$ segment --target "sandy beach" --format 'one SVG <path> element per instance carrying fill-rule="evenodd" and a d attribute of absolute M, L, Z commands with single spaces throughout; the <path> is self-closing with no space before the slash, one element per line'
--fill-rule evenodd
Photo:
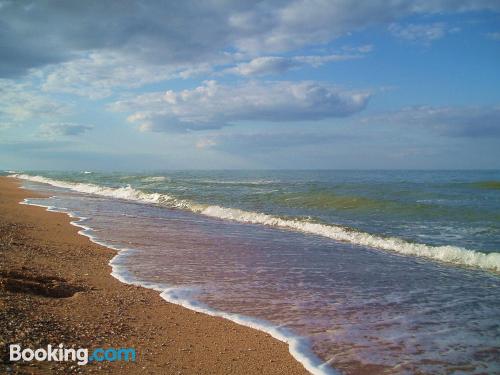
<path fill-rule="evenodd" d="M 110 275 L 111 269 L 108 263 L 115 254 L 113 250 L 93 243 L 86 237 L 77 234 L 78 228 L 70 224 L 70 218 L 65 214 L 47 212 L 44 208 L 18 204 L 25 198 L 41 196 L 36 193 L 21 189 L 19 181 L 11 178 L 0 177 L 0 295 L 0 340 L 3 347 L 1 373 L 82 373 L 201 374 L 303 374 L 308 372 L 289 353 L 287 344 L 279 341 L 266 334 L 223 319 L 207 316 L 164 301 L 155 291 L 121 283 Z M 69 347 L 91 348 L 100 347 L 134 347 L 137 354 L 136 362 L 105 362 L 79 366 L 72 362 L 21 362 L 9 363 L 7 348 L 9 343 L 19 343 L 24 348 L 35 348 L 62 343 Z"/>

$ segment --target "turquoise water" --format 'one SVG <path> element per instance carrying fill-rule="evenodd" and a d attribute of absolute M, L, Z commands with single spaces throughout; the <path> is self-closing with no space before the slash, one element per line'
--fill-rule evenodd
<path fill-rule="evenodd" d="M 21 176 L 31 188 L 48 192 L 54 197 L 32 201 L 86 217 L 82 223 L 93 238 L 117 248 L 131 249 L 114 260 L 115 272 L 144 285 L 159 285 L 160 289 L 172 287 L 166 295 L 168 300 L 197 301 L 211 309 L 258 319 L 307 339 L 314 354 L 331 367 L 346 373 L 494 373 L 500 371 L 500 290 L 500 206 L 499 171 L 463 172 L 373 171 L 222 171 L 216 172 L 120 173 L 107 174 L 76 172 L 34 172 Z M 308 357 L 305 351 L 298 359 Z"/>

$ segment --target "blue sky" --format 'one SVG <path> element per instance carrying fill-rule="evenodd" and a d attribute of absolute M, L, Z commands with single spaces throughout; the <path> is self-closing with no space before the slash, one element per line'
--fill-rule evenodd
<path fill-rule="evenodd" d="M 284 1 L 262 2 L 213 1 L 196 2 L 118 1 L 65 2 L 61 1 L 0 1 L 0 169 L 37 169 L 110 170 L 263 168 L 348 169 L 439 169 L 500 168 L 500 1 Z"/>

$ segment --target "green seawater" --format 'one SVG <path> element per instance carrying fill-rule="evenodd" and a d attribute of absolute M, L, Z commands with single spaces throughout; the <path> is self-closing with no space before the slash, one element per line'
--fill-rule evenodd
<path fill-rule="evenodd" d="M 176 199 L 204 205 L 215 205 L 313 222 L 340 225 L 357 230 L 383 236 L 394 236 L 410 241 L 432 245 L 450 245 L 487 252 L 500 252 L 500 171 L 314 171 L 280 171 L 191 171 L 119 172 L 109 173 L 76 171 L 72 172 L 30 171 L 30 175 L 39 175 L 63 181 L 87 183 L 116 188 L 129 186 L 144 192 L 165 194 Z"/>

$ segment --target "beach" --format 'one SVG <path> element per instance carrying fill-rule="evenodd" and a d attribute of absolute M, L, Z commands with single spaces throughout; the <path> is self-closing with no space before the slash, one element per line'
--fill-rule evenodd
<path fill-rule="evenodd" d="M 11 178 L 0 177 L 0 245 L 1 307 L 2 373 L 66 373 L 217 374 L 307 374 L 303 366 L 293 358 L 286 343 L 276 340 L 266 333 L 242 326 L 221 318 L 208 316 L 165 301 L 160 297 L 158 292 L 137 286 L 124 284 L 112 277 L 109 262 L 117 253 L 113 250 L 93 243 L 86 237 L 78 234 L 79 228 L 71 225 L 67 214 L 47 212 L 45 208 L 18 204 L 28 197 L 43 197 L 38 193 L 21 189 L 19 181 Z M 19 343 L 24 348 L 36 348 L 63 343 L 68 347 L 84 348 L 107 347 L 134 347 L 137 354 L 136 362 L 103 362 L 79 366 L 72 362 L 9 362 L 6 348 L 9 343 Z"/>
<path fill-rule="evenodd" d="M 499 259 L 497 230 L 499 194 L 488 182 L 499 178 L 496 172 L 462 172 L 256 171 L 203 171 L 135 172 L 45 171 L 2 176 L 2 207 L 2 284 L 7 300 L 2 330 L 12 336 L 1 340 L 33 349 L 63 343 L 64 347 L 89 348 L 89 355 L 100 348 L 133 348 L 137 353 L 136 362 L 96 363 L 80 366 L 71 361 L 62 371 L 92 371 L 101 368 L 156 373 L 259 373 L 368 374 L 443 373 L 447 372 L 494 373 L 498 370 Z M 50 368 L 55 362 L 30 362 Z"/>

